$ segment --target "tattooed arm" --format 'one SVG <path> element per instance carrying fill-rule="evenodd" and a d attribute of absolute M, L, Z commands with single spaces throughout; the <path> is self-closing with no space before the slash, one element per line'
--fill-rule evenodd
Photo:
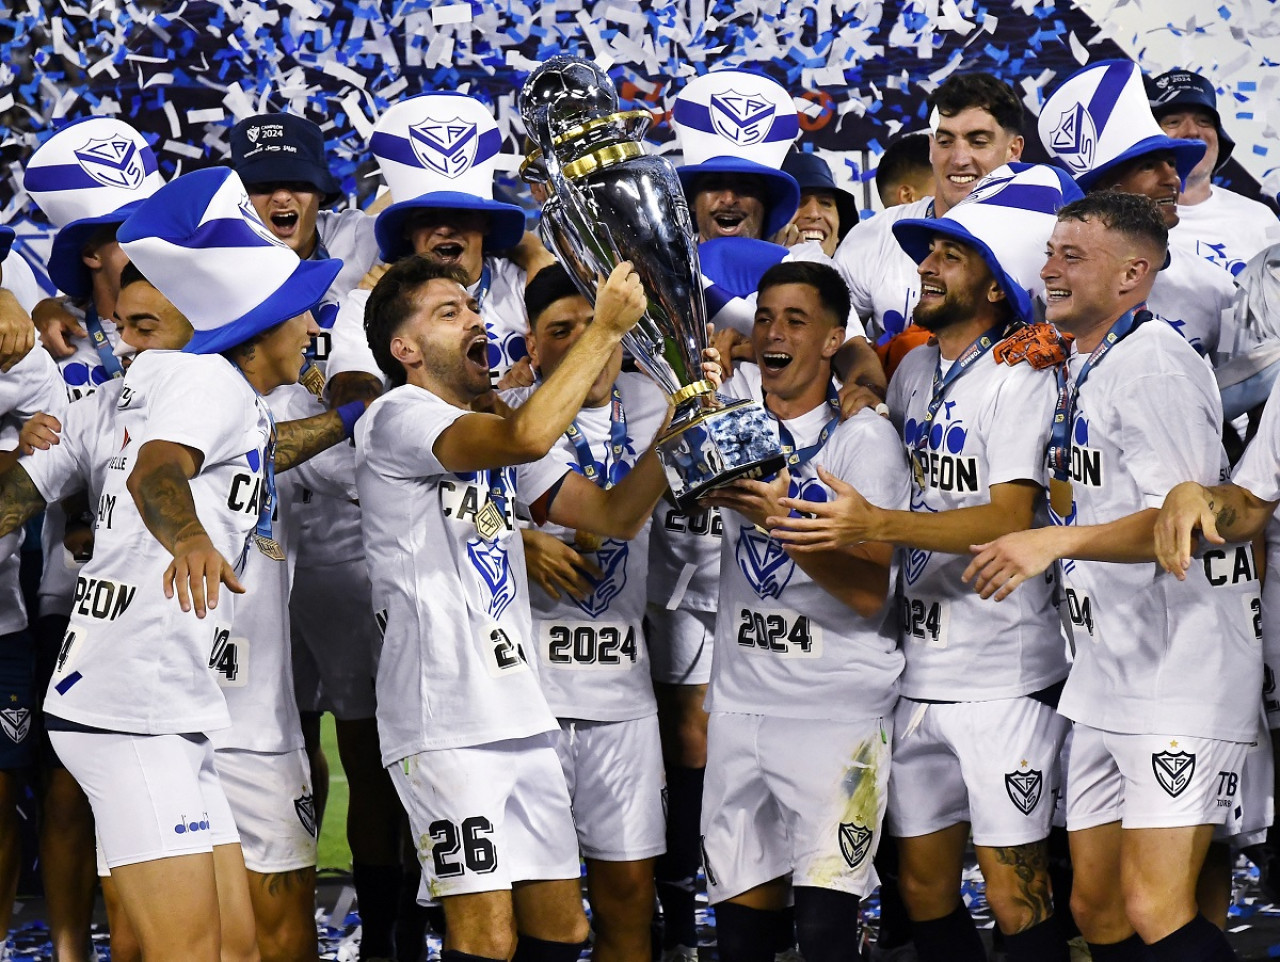
<path fill-rule="evenodd" d="M 275 455 L 275 467 L 277 471 L 284 471 L 306 461 L 325 450 L 344 440 L 346 435 L 342 421 L 337 411 L 333 410 L 307 418 L 283 422 L 277 424 L 277 439 Z"/>
<path fill-rule="evenodd" d="M 46 503 L 23 467 L 8 457 L 9 452 L 0 453 L 0 467 L 8 460 L 9 465 L 0 475 L 0 538 L 18 529 L 24 522 L 44 509 Z"/>
<path fill-rule="evenodd" d="M 1260 499 L 1247 489 L 1230 483 L 1207 488 L 1194 482 L 1185 482 L 1174 487 L 1166 497 L 1155 526 L 1156 558 L 1165 569 L 1181 579 L 1190 564 L 1193 542 L 1197 531 L 1208 541 L 1218 544 L 1251 540 L 1263 531 L 1276 509 L 1277 503 Z"/>
<path fill-rule="evenodd" d="M 189 482 L 199 470 L 203 457 L 199 451 L 174 442 L 150 441 L 142 446 L 126 484 L 144 523 L 158 542 L 173 554 L 174 559 L 164 573 L 163 586 L 166 598 L 172 598 L 176 592 L 183 611 L 194 610 L 203 619 L 207 609 L 216 609 L 220 585 L 224 584 L 235 593 L 245 592 L 231 566 L 217 551 L 198 517 Z"/>

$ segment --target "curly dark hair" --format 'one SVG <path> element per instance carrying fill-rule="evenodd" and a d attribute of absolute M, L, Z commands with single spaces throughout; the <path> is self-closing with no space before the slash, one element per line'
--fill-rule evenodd
<path fill-rule="evenodd" d="M 969 108 L 980 108 L 989 112 L 1001 127 L 1014 134 L 1023 134 L 1024 107 L 1011 86 L 992 74 L 981 72 L 952 74 L 931 95 L 927 101 L 931 112 L 935 107 L 942 116 L 952 117 Z"/>
<path fill-rule="evenodd" d="M 1108 229 L 1118 232 L 1138 242 L 1144 242 L 1159 251 L 1167 250 L 1168 230 L 1158 205 L 1145 195 L 1109 190 L 1099 190 L 1061 208 L 1056 215 L 1059 222 L 1069 220 L 1084 221 L 1097 218 Z"/>

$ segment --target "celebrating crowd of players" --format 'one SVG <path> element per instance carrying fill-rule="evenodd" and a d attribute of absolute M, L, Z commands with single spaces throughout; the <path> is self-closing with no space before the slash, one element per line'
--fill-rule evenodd
<path fill-rule="evenodd" d="M 711 72 L 685 85 L 671 107 L 714 334 L 704 370 L 724 396 L 763 402 L 788 462 L 776 478 L 734 482 L 681 511 L 652 446 L 670 418 L 666 395 L 624 358 L 622 339 L 648 304 L 634 265 L 622 262 L 589 299 L 525 226 L 526 211 L 492 197 L 499 128 L 487 107 L 462 93 L 424 93 L 386 110 L 369 140 L 388 190 L 372 211 L 324 209 L 339 197 L 318 126 L 283 113 L 248 117 L 231 131 L 232 163 L 162 182 L 146 140 L 121 120 L 94 117 L 59 129 L 26 160 L 23 187 L 58 230 L 46 271 L 64 296 L 42 300 L 19 253 L 0 264 L 0 524 L 0 922 L 7 925 L 19 858 L 15 805 L 24 772 L 39 768 L 42 864 L 56 958 L 90 959 L 89 919 L 100 878 L 117 959 L 316 960 L 315 847 L 329 781 L 318 718 L 331 711 L 351 795 L 346 828 L 362 925 L 360 959 L 419 960 L 428 923 L 444 929 L 444 962 L 554 962 L 697 958 L 696 881 L 703 872 L 722 960 L 764 962 L 798 951 L 807 961 L 987 958 L 960 889 L 968 845 L 975 851 L 1004 953 L 1017 962 L 1235 959 L 1224 935 L 1233 849 L 1266 860 L 1274 781 L 1269 723 L 1280 724 L 1270 660 L 1280 642 L 1261 544 L 1280 562 L 1280 408 L 1262 405 L 1273 370 L 1258 362 L 1225 403 L 1214 370 L 1250 357 L 1266 321 L 1234 309 L 1255 257 L 1280 240 L 1275 214 L 1211 181 L 1231 150 L 1208 80 L 1180 70 L 1146 81 L 1132 63 L 1111 60 L 1078 71 L 1041 108 L 1038 137 L 1059 166 L 1023 164 L 1023 106 L 1007 84 L 986 74 L 954 74 L 929 95 L 929 128 L 889 145 L 876 179 L 885 210 L 864 221 L 823 160 L 798 149 L 795 103 L 773 80 L 742 70 Z M 42 513 L 43 571 L 33 611 L 17 580 L 23 524 Z M 865 947 L 858 903 L 882 884 L 879 940 Z"/>

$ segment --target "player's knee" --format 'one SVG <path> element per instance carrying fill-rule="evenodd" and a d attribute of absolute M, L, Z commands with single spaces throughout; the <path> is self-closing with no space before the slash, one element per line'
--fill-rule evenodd
<path fill-rule="evenodd" d="M 1155 941 L 1182 925 L 1198 911 L 1194 898 L 1182 897 L 1164 886 L 1126 886 L 1123 903 L 1128 922 L 1145 941 Z"/>
<path fill-rule="evenodd" d="M 1116 900 L 1106 887 L 1101 887 L 1090 884 L 1093 880 L 1086 879 L 1076 876 L 1072 891 L 1070 902 L 1071 913 L 1077 925 L 1088 939 L 1092 933 L 1112 930 L 1119 923 L 1122 927 L 1125 923 L 1125 911 L 1123 902 Z"/>
<path fill-rule="evenodd" d="M 313 920 L 308 917 L 298 918 L 283 918 L 268 929 L 260 927 L 257 933 L 257 945 L 262 962 L 314 962 L 318 953 L 317 937 Z"/>
<path fill-rule="evenodd" d="M 925 871 L 918 871 L 904 863 L 900 869 L 899 888 L 903 899 L 913 919 L 925 919 L 940 918 L 948 914 L 954 909 L 957 896 L 954 886 L 947 884 L 947 880 L 938 874 Z"/>
<path fill-rule="evenodd" d="M 598 926 L 649 926 L 653 913 L 654 885 L 652 869 L 646 871 L 637 865 L 634 871 L 611 872 L 605 884 L 593 887 L 591 894 L 592 911 Z"/>

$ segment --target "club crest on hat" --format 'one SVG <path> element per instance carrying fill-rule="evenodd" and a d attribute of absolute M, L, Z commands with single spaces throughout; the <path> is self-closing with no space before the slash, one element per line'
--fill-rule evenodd
<path fill-rule="evenodd" d="M 410 141 L 415 155 L 424 167 L 450 178 L 455 178 L 467 171 L 475 160 L 478 141 L 478 124 L 455 117 L 448 120 L 426 118 L 421 123 L 408 126 Z"/>
<path fill-rule="evenodd" d="M 710 116 L 716 132 L 739 146 L 748 146 L 762 141 L 770 129 L 772 119 L 776 111 L 776 104 L 761 95 L 744 94 L 730 89 L 710 96 Z"/>
<path fill-rule="evenodd" d="M 137 147 L 130 139 L 122 136 L 108 136 L 91 139 L 82 146 L 74 150 L 74 155 L 81 168 L 96 181 L 104 186 L 132 190 L 139 188 L 146 175 Z"/>
<path fill-rule="evenodd" d="M 1076 174 L 1092 168 L 1097 142 L 1097 135 L 1091 115 L 1084 104 L 1076 103 L 1063 112 L 1056 126 L 1050 134 L 1050 147 Z"/>

